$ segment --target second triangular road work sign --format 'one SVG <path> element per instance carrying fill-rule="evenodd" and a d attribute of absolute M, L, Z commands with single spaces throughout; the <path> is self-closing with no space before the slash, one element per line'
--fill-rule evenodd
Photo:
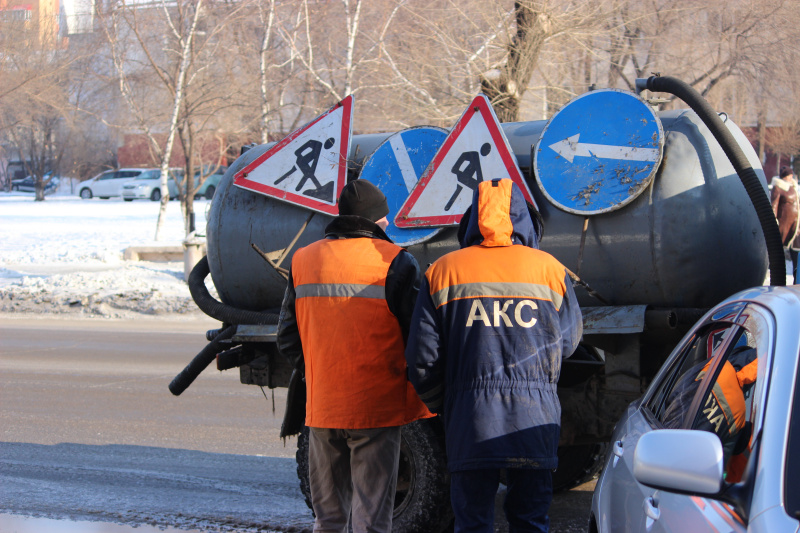
<path fill-rule="evenodd" d="M 508 178 L 512 179 L 520 188 L 527 201 L 536 205 L 498 120 L 487 97 L 481 94 L 476 97 L 456 124 L 397 214 L 394 222 L 399 228 L 457 225 L 466 209 L 471 204 L 473 192 L 480 181 Z"/>

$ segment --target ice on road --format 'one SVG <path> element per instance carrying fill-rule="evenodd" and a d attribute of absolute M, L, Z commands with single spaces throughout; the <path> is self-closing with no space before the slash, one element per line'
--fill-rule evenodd
<path fill-rule="evenodd" d="M 67 518 L 74 520 L 98 519 L 109 522 L 220 531 L 299 531 L 312 525 L 309 511 L 299 512 L 298 505 L 305 507 L 297 482 L 295 462 L 291 459 L 227 454 L 139 446 L 62 444 L 48 446 L 25 443 L 0 443 L 0 453 L 4 495 L 0 502 L 0 513 Z"/>

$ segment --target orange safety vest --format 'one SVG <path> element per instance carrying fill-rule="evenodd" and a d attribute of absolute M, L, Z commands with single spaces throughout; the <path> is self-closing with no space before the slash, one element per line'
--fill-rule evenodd
<path fill-rule="evenodd" d="M 739 432 L 744 426 L 746 415 L 746 406 L 744 397 L 735 368 L 729 361 L 725 361 L 705 403 L 702 407 L 702 413 L 709 426 L 714 428 L 717 435 L 722 439 L 733 436 Z M 709 361 L 698 375 L 696 381 L 702 380 L 713 361 Z"/>
<path fill-rule="evenodd" d="M 419 398 L 408 379 L 404 351 L 404 341 L 398 320 L 390 311 L 386 300 L 385 284 L 390 264 L 403 249 L 385 240 L 366 238 L 323 239 L 297 251 L 292 259 L 292 274 L 296 296 L 295 310 L 305 361 L 305 375 L 307 391 L 306 425 L 312 427 L 347 429 L 361 429 L 404 425 L 418 419 L 432 416 Z"/>
<path fill-rule="evenodd" d="M 726 481 L 730 483 L 736 483 L 741 481 L 742 477 L 751 453 L 753 436 L 752 433 L 747 448 L 742 452 L 732 457 L 726 471 Z M 753 383 L 757 380 L 757 371 L 758 359 L 755 359 L 736 373 L 740 388 Z"/>

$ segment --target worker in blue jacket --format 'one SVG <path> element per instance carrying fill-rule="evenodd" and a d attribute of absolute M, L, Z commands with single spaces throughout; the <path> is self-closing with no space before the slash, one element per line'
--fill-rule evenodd
<path fill-rule="evenodd" d="M 445 255 L 428 268 L 416 303 L 406 353 L 410 380 L 429 409 L 443 417 L 456 532 L 493 532 L 494 505 L 501 469 L 507 469 L 507 493 L 504 506 L 511 532 L 548 531 L 548 511 L 552 498 L 552 470 L 556 468 L 561 410 L 556 390 L 562 359 L 572 355 L 582 335 L 582 318 L 571 283 L 563 265 L 537 247 L 542 228 L 538 213 L 533 217 L 519 188 L 509 179 L 481 182 L 461 223 L 460 242 L 462 249 Z"/>

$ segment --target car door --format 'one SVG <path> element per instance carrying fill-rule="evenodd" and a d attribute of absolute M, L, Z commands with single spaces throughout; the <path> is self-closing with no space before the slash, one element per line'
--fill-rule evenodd
<path fill-rule="evenodd" d="M 737 481 L 748 461 L 749 428 L 757 415 L 759 402 L 754 400 L 758 393 L 755 367 L 760 365 L 759 354 L 771 353 L 770 316 L 753 305 L 734 303 L 723 308 L 695 329 L 668 360 L 648 390 L 639 407 L 628 419 L 623 431 L 612 445 L 612 451 L 617 457 L 614 486 L 608 486 L 619 493 L 614 496 L 613 513 L 617 518 L 609 523 L 612 531 L 682 532 L 697 531 L 746 531 L 744 523 L 730 507 L 712 499 L 696 497 L 656 490 L 640 484 L 632 476 L 634 450 L 639 438 L 647 432 L 663 428 L 695 429 L 716 432 L 721 438 L 726 456 L 726 475 L 730 481 Z M 735 384 L 751 370 L 752 379 L 737 392 L 735 388 L 729 388 L 735 375 Z"/>
<path fill-rule="evenodd" d="M 634 455 L 637 444 L 642 435 L 664 426 L 664 404 L 678 383 L 678 377 L 684 374 L 701 360 L 705 360 L 709 352 L 719 345 L 731 325 L 707 321 L 704 325 L 687 336 L 663 366 L 637 408 L 629 415 L 611 443 L 611 460 L 606 467 L 602 490 L 608 493 L 610 511 L 604 530 L 610 533 L 652 531 L 656 521 L 660 518 L 660 505 L 661 493 L 638 483 L 633 474 Z M 679 406 L 674 400 L 672 405 Z"/>
<path fill-rule="evenodd" d="M 119 173 L 118 171 L 109 171 L 100 175 L 92 186 L 92 192 L 94 196 L 103 197 L 108 197 L 112 195 L 117 182 L 116 179 Z"/>
<path fill-rule="evenodd" d="M 705 358 L 703 351 L 708 345 L 705 339 L 721 339 L 722 332 L 713 333 L 717 329 L 727 329 L 706 323 L 702 328 L 698 328 L 686 337 L 664 364 L 643 398 L 635 409 L 630 409 L 627 417 L 623 418 L 615 431 L 610 450 L 611 455 L 603 473 L 601 495 L 608 503 L 602 506 L 609 511 L 600 518 L 604 525 L 602 530 L 609 533 L 649 531 L 653 525 L 652 500 L 656 492 L 638 483 L 633 474 L 634 452 L 639 439 L 645 434 L 660 426 L 658 409 L 675 386 L 676 379 L 693 365 L 695 360 Z"/>
<path fill-rule="evenodd" d="M 722 442 L 725 460 L 725 480 L 730 483 L 747 484 L 746 473 L 750 461 L 757 461 L 749 455 L 753 437 L 760 425 L 766 390 L 764 386 L 768 360 L 773 352 L 775 327 L 772 315 L 756 304 L 743 305 L 730 330 L 729 343 L 721 345 L 706 365 L 708 369 L 690 404 L 686 402 L 671 410 L 679 414 L 671 423 L 669 415 L 662 416 L 665 427 L 676 427 L 679 419 L 682 428 L 715 432 Z M 699 531 L 744 532 L 748 527 L 732 507 L 714 499 L 653 490 L 651 512 L 653 525 L 647 530 L 656 533 L 671 531 Z M 738 416 L 739 421 L 728 425 L 725 418 L 732 420 Z"/>

